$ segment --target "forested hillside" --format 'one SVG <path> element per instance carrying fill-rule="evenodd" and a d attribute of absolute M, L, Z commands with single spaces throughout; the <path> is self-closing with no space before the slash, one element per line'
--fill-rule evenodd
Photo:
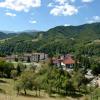
<path fill-rule="evenodd" d="M 37 32 L 32 34 L 32 31 L 31 34 L 28 32 L 21 33 L 16 35 L 17 34 L 6 34 L 4 33 L 0 34 L 0 38 L 1 40 L 6 38 L 7 40 L 3 41 L 5 42 L 0 42 L 0 54 L 1 56 L 13 54 L 11 53 L 18 53 L 31 52 L 36 51 L 48 53 L 51 56 L 58 55 L 64 53 L 71 53 L 75 54 L 81 51 L 83 54 L 83 52 L 87 53 L 87 50 L 91 52 L 92 54 L 97 55 L 99 54 L 100 44 L 100 42 L 96 43 L 93 43 L 93 41 L 99 41 L 100 39 L 100 23 L 95 23 L 91 24 L 86 24 L 78 26 L 59 26 L 51 29 L 45 32 Z M 83 50 L 84 51 L 80 50 L 83 48 Z M 7 39 L 8 38 L 10 39 Z"/>
<path fill-rule="evenodd" d="M 0 40 L 3 39 L 10 38 L 17 35 L 16 33 L 11 33 L 7 34 L 3 32 L 0 32 Z"/>

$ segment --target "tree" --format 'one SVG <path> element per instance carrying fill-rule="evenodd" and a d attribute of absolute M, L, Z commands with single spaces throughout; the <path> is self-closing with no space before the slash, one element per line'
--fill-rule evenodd
<path fill-rule="evenodd" d="M 27 62 L 30 63 L 31 62 L 30 57 L 28 55 Z"/>
<path fill-rule="evenodd" d="M 22 72 L 26 69 L 26 66 L 21 63 L 18 63 L 16 70 L 17 70 L 17 75 L 20 76 Z"/>
<path fill-rule="evenodd" d="M 3 74 L 0 76 L 10 78 L 11 76 L 11 72 L 14 68 L 14 65 L 11 63 L 3 61 L 1 61 L 0 64 L 0 72 Z"/>
<path fill-rule="evenodd" d="M 26 95 L 27 93 L 27 89 L 32 90 L 33 86 L 33 74 L 34 76 L 33 71 L 24 71 L 19 78 L 17 82 L 16 89 L 18 90 L 19 88 L 19 87 L 24 90 L 24 94 Z M 20 91 L 18 91 L 18 92 L 19 92 Z"/>
<path fill-rule="evenodd" d="M 15 58 L 15 61 L 18 62 L 18 58 Z"/>
<path fill-rule="evenodd" d="M 91 65 L 92 67 L 92 73 L 95 75 L 99 75 L 100 73 L 100 63 L 95 61 L 91 63 L 93 64 Z"/>
<path fill-rule="evenodd" d="M 15 80 L 17 76 L 17 70 L 12 70 L 11 73 L 11 77 Z"/>
<path fill-rule="evenodd" d="M 11 76 L 11 72 L 14 68 L 13 64 L 11 63 L 5 63 L 5 66 L 4 73 L 6 73 L 7 77 L 10 78 Z"/>

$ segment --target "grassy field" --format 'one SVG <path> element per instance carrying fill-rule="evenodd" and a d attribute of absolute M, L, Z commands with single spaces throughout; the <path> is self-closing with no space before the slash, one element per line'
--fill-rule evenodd
<path fill-rule="evenodd" d="M 42 92 L 40 97 L 35 97 L 35 92 L 32 92 L 28 91 L 29 94 L 33 94 L 34 95 L 26 96 L 21 96 L 23 95 L 17 96 L 15 89 L 14 90 L 14 86 L 15 82 L 11 79 L 7 79 L 3 78 L 1 79 L 0 77 L 0 100 L 76 100 L 69 97 L 49 97 L 46 93 Z"/>
<path fill-rule="evenodd" d="M 14 80 L 10 79 L 0 78 L 0 100 L 92 100 L 87 98 L 90 96 L 86 97 L 88 96 L 83 97 L 76 99 L 78 98 L 64 97 L 58 96 L 50 97 L 44 92 L 42 90 L 41 95 L 40 97 L 35 97 L 35 92 L 33 91 L 27 91 L 28 95 L 26 96 L 22 96 L 24 95 L 17 96 L 16 92 L 14 88 L 15 83 Z M 100 94 L 100 88 L 96 90 L 96 95 L 97 93 Z M 93 100 L 100 100 L 100 97 L 98 97 L 98 99 L 95 97 L 94 96 Z M 21 91 L 22 93 L 24 92 L 22 91 Z"/>

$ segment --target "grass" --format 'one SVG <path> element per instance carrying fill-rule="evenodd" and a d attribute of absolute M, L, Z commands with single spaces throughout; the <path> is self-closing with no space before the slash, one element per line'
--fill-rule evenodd
<path fill-rule="evenodd" d="M 79 99 L 75 98 L 77 99 L 70 97 L 62 97 L 57 95 L 53 97 L 49 97 L 48 94 L 47 94 L 43 91 L 41 91 L 41 96 L 40 97 L 36 97 L 35 94 L 35 92 L 33 91 L 28 91 L 30 90 L 27 91 L 28 95 L 27 96 L 21 95 L 17 96 L 16 92 L 14 88 L 15 83 L 14 80 L 10 79 L 0 78 L 0 100 L 92 100 L 89 98 L 91 98 L 91 94 L 89 97 L 88 95 L 86 96 L 80 97 Z M 100 94 L 100 88 L 99 88 L 95 90 L 95 94 L 99 94 L 98 95 Z M 97 100 L 96 97 L 96 95 L 95 95 L 93 99 L 93 100 Z M 100 100 L 100 97 L 98 97 L 98 100 L 99 100 Z M 23 93 L 23 91 L 20 92 Z"/>
<path fill-rule="evenodd" d="M 61 98 L 63 99 L 59 98 L 60 99 L 56 98 L 51 98 L 47 97 L 43 98 L 37 98 L 33 97 L 35 98 L 30 97 L 18 96 L 12 96 L 4 95 L 0 95 L 0 100 L 73 100 L 71 99 L 65 99 Z"/>
<path fill-rule="evenodd" d="M 24 64 L 23 65 L 29 66 L 33 63 L 29 63 L 18 61 L 20 62 L 11 61 L 12 65 L 13 63 L 15 67 L 20 63 Z"/>
<path fill-rule="evenodd" d="M 72 99 L 66 99 L 66 97 L 49 97 L 45 92 L 41 92 L 41 96 L 39 97 L 35 97 L 35 92 L 29 91 L 26 92 L 30 95 L 25 96 L 23 95 L 18 96 L 17 97 L 16 92 L 14 88 L 14 84 L 15 84 L 14 80 L 10 79 L 0 78 L 0 100 L 74 100 Z M 23 91 L 22 92 L 23 94 Z"/>
<path fill-rule="evenodd" d="M 12 65 L 13 64 L 16 68 L 18 64 L 21 63 L 24 65 L 27 65 L 25 66 L 30 67 L 32 65 L 42 66 L 41 65 L 40 63 L 32 62 L 28 63 L 28 62 L 17 61 L 19 62 L 11 61 Z"/>
<path fill-rule="evenodd" d="M 4 91 L 3 93 L 10 95 L 12 95 L 14 92 L 14 81 L 11 79 L 7 79 L 3 78 L 1 79 L 0 77 L 0 89 Z M 2 94 L 2 91 L 1 92 Z"/>
<path fill-rule="evenodd" d="M 100 100 L 100 88 L 97 88 L 91 96 L 92 99 L 95 100 Z"/>
<path fill-rule="evenodd" d="M 10 38 L 5 38 L 7 39 L 2 39 L 1 38 L 0 43 L 4 43 L 6 41 L 12 39 Z"/>

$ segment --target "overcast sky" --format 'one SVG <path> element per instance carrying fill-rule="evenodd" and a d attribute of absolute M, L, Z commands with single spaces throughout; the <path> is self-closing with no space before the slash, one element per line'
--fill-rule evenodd
<path fill-rule="evenodd" d="M 61 25 L 67 26 L 72 25 L 78 25 L 86 23 L 100 22 L 100 0 L 0 0 L 0 30 L 16 31 L 31 30 L 47 30 L 50 28 Z"/>

